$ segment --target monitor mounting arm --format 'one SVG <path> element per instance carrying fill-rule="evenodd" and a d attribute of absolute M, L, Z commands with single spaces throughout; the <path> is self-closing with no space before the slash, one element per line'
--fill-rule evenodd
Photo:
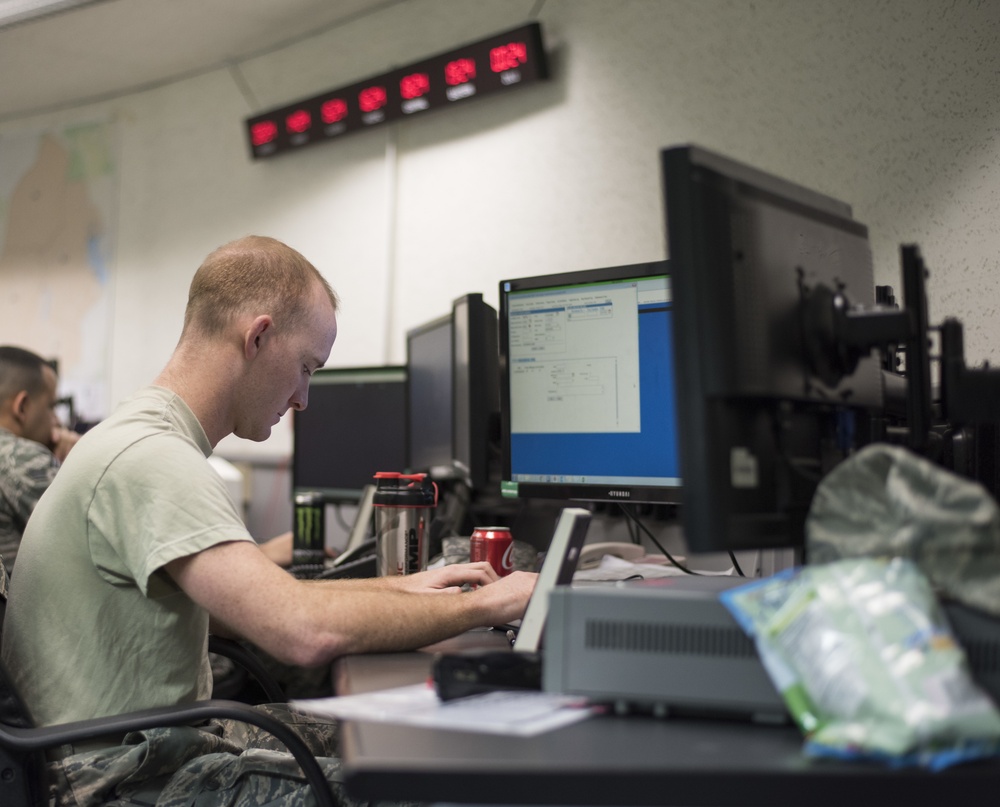
<path fill-rule="evenodd" d="M 965 365 L 963 330 L 962 324 L 956 319 L 950 318 L 945 320 L 940 328 L 941 336 L 941 388 L 944 416 L 954 424 L 979 424 L 1000 422 L 1000 370 L 986 368 L 970 369 Z"/>
<path fill-rule="evenodd" d="M 901 260 L 905 307 L 901 309 L 882 307 L 863 309 L 852 306 L 843 288 L 831 289 L 824 285 L 808 289 L 799 275 L 800 309 L 806 358 L 814 375 L 830 387 L 835 386 L 855 369 L 859 361 L 876 348 L 884 349 L 891 345 L 904 345 L 906 353 L 907 409 L 910 448 L 923 453 L 927 448 L 931 423 L 931 393 L 927 303 L 925 282 L 926 272 L 918 247 L 904 244 L 901 249 Z"/>

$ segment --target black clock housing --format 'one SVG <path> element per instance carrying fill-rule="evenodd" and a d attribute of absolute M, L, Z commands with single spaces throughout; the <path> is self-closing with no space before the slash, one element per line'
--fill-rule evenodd
<path fill-rule="evenodd" d="M 248 118 L 245 122 L 252 159 L 264 159 L 320 142 L 335 140 L 347 134 L 439 109 L 463 105 L 476 98 L 507 92 L 548 78 L 548 67 L 543 48 L 540 23 L 531 23 L 356 83 L 336 89 Z"/>

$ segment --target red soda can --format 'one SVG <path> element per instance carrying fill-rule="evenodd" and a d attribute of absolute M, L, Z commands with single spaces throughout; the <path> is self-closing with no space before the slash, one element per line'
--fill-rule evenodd
<path fill-rule="evenodd" d="M 496 526 L 475 528 L 470 539 L 470 562 L 485 561 L 490 563 L 499 576 L 505 576 L 513 572 L 513 540 L 509 528 Z"/>

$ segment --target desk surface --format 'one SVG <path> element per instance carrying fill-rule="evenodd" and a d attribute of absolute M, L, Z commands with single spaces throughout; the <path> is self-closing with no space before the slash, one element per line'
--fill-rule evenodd
<path fill-rule="evenodd" d="M 798 729 L 729 721 L 606 715 L 529 738 L 502 737 L 458 731 L 445 731 L 379 723 L 346 722 L 341 736 L 347 789 L 358 799 L 438 802 L 607 805 L 791 805 L 894 804 L 994 803 L 1000 782 L 1000 761 L 968 763 L 934 775 L 921 770 L 894 772 L 880 766 L 804 759 L 801 738 Z M 339 694 L 348 694 L 420 682 L 428 677 L 434 652 L 506 646 L 501 634 L 483 631 L 470 633 L 419 652 L 348 657 L 339 661 L 334 671 Z"/>

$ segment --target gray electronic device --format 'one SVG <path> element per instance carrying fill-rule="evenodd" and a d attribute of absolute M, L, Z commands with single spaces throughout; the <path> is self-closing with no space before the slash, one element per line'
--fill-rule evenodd
<path fill-rule="evenodd" d="M 583 695 L 595 701 L 611 703 L 620 711 L 637 710 L 662 714 L 687 714 L 727 716 L 763 722 L 786 722 L 787 710 L 759 659 L 754 645 L 718 599 L 719 592 L 747 580 L 729 577 L 680 577 L 620 583 L 613 587 L 560 587 L 551 593 L 542 687 L 547 691 Z"/>
<path fill-rule="evenodd" d="M 767 722 L 788 721 L 787 710 L 758 657 L 755 647 L 717 597 L 723 590 L 746 583 L 746 579 L 727 577 L 684 577 L 621 583 L 613 587 L 561 587 L 551 592 L 543 680 L 544 690 L 580 695 L 615 705 L 620 710 L 639 709 L 661 714 L 711 714 Z M 954 633 L 965 650 L 973 679 L 988 694 L 1000 703 L 1000 619 L 955 602 L 945 602 L 944 608 Z"/>

